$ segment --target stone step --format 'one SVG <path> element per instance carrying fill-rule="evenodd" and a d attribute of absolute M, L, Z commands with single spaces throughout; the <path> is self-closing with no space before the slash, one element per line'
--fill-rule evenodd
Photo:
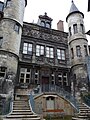
<path fill-rule="evenodd" d="M 29 107 L 29 105 L 27 104 L 21 104 L 23 105 L 19 104 L 17 105 L 15 104 L 14 103 L 13 107 Z"/>
<path fill-rule="evenodd" d="M 30 110 L 30 108 L 24 107 L 14 107 L 13 110 Z"/>
<path fill-rule="evenodd" d="M 13 110 L 13 112 L 31 112 L 30 108 L 29 110 L 24 110 L 20 109 L 22 110 Z"/>
<path fill-rule="evenodd" d="M 24 112 L 12 112 L 11 115 L 32 115 L 34 113 L 30 112 L 22 111 Z"/>
<path fill-rule="evenodd" d="M 35 118 L 3 118 L 3 120 L 41 120 L 41 118 L 39 117 Z"/>
<path fill-rule="evenodd" d="M 13 114 L 9 115 L 5 118 L 35 118 L 39 116 L 32 114 L 34 115 L 11 115 Z"/>
<path fill-rule="evenodd" d="M 72 120 L 88 120 L 86 119 L 79 118 L 73 117 L 72 117 Z"/>

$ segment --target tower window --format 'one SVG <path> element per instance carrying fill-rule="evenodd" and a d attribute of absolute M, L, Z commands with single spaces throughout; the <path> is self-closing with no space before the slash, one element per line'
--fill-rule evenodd
<path fill-rule="evenodd" d="M 32 55 L 32 44 L 30 43 L 24 43 L 23 46 L 23 53 L 26 54 Z"/>
<path fill-rule="evenodd" d="M 83 24 L 80 24 L 82 34 L 83 33 L 84 35 L 84 28 Z"/>
<path fill-rule="evenodd" d="M 76 51 L 77 57 L 80 57 L 81 55 L 81 50 L 80 46 L 76 46 Z"/>
<path fill-rule="evenodd" d="M 77 26 L 77 24 L 74 24 L 73 26 L 74 34 L 78 33 Z"/>
<path fill-rule="evenodd" d="M 39 56 L 44 55 L 44 46 L 38 45 L 36 45 L 36 56 Z"/>
<path fill-rule="evenodd" d="M 70 26 L 69 28 L 69 35 L 71 36 L 72 35 L 71 28 Z"/>
<path fill-rule="evenodd" d="M 84 51 L 86 57 L 88 54 L 87 47 L 88 46 L 84 45 Z"/>
<path fill-rule="evenodd" d="M 7 0 L 6 3 L 6 7 L 10 7 L 11 4 L 11 0 Z"/>
<path fill-rule="evenodd" d="M 0 37 L 0 49 L 2 47 L 3 37 Z"/>
<path fill-rule="evenodd" d="M 17 22 L 14 26 L 14 30 L 18 33 L 19 33 L 20 26 Z"/>
<path fill-rule="evenodd" d="M 57 59 L 64 60 L 65 60 L 65 50 L 61 49 L 57 49 Z"/>
<path fill-rule="evenodd" d="M 72 47 L 71 49 L 71 57 L 73 60 L 74 56 L 74 52 Z"/>
<path fill-rule="evenodd" d="M 53 58 L 54 58 L 54 49 L 50 47 L 46 47 L 46 57 Z"/>

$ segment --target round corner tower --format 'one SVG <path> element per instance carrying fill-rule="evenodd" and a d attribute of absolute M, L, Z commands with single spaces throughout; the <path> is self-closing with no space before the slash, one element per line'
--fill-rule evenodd
<path fill-rule="evenodd" d="M 4 8 L 3 10 L 4 16 L 1 21 L 2 34 L 0 36 L 2 39 L 0 49 L 0 68 L 6 68 L 6 76 L 8 77 L 10 74 L 13 78 L 13 80 L 15 80 L 17 69 L 18 62 L 19 58 L 19 53 L 21 38 L 23 24 L 23 20 L 25 7 L 27 4 L 27 0 L 4 0 Z"/>
<path fill-rule="evenodd" d="M 87 89 L 86 90 L 86 91 L 88 90 L 88 86 L 87 81 L 88 83 L 87 76 L 86 61 L 86 57 L 87 57 L 89 52 L 88 49 L 88 42 L 86 38 L 85 31 L 84 23 L 83 18 L 84 18 L 84 14 L 78 10 L 78 9 L 75 5 L 73 1 L 72 2 L 72 3 L 69 14 L 68 15 L 66 18 L 66 20 L 68 24 L 69 33 L 68 37 L 69 51 L 70 55 L 71 71 L 72 76 L 73 80 L 72 81 L 73 85 L 72 90 L 74 95 L 77 96 L 78 92 L 82 91 L 83 88 Z"/>

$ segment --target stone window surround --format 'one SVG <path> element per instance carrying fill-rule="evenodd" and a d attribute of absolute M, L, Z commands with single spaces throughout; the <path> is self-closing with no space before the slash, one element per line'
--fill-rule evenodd
<path fill-rule="evenodd" d="M 36 47 L 36 56 L 42 56 L 43 55 L 44 57 L 44 49 L 45 49 L 43 45 L 41 45 L 37 44 Z"/>
<path fill-rule="evenodd" d="M 29 68 L 22 68 L 20 69 L 20 73 L 19 82 L 22 83 L 30 83 L 31 75 L 31 69 Z"/>
<path fill-rule="evenodd" d="M 81 48 L 79 44 L 77 47 L 76 45 L 76 53 L 77 57 L 81 57 Z"/>
<path fill-rule="evenodd" d="M 33 48 L 33 44 L 28 42 L 24 42 L 23 45 L 23 54 L 33 55 L 32 54 Z"/>
<path fill-rule="evenodd" d="M 66 59 L 65 50 L 66 49 L 57 48 L 57 59 L 60 60 L 65 60 Z"/>

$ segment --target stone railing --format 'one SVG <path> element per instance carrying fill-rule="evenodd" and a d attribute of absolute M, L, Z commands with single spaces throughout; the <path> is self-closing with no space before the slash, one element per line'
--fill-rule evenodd
<path fill-rule="evenodd" d="M 44 86 L 42 90 L 42 86 L 37 86 L 38 87 L 33 90 L 33 94 L 35 96 L 42 93 L 46 93 L 46 92 L 54 92 L 54 93 L 57 93 L 60 96 L 67 100 L 67 101 L 70 102 L 71 105 L 78 111 L 80 109 L 78 108 L 78 103 L 74 96 L 71 95 L 72 94 L 64 90 L 63 88 L 61 88 L 60 86 L 56 86 L 56 85 L 50 85 L 48 89 L 46 89 L 47 86 Z M 45 88 L 45 89 L 44 89 Z"/>

